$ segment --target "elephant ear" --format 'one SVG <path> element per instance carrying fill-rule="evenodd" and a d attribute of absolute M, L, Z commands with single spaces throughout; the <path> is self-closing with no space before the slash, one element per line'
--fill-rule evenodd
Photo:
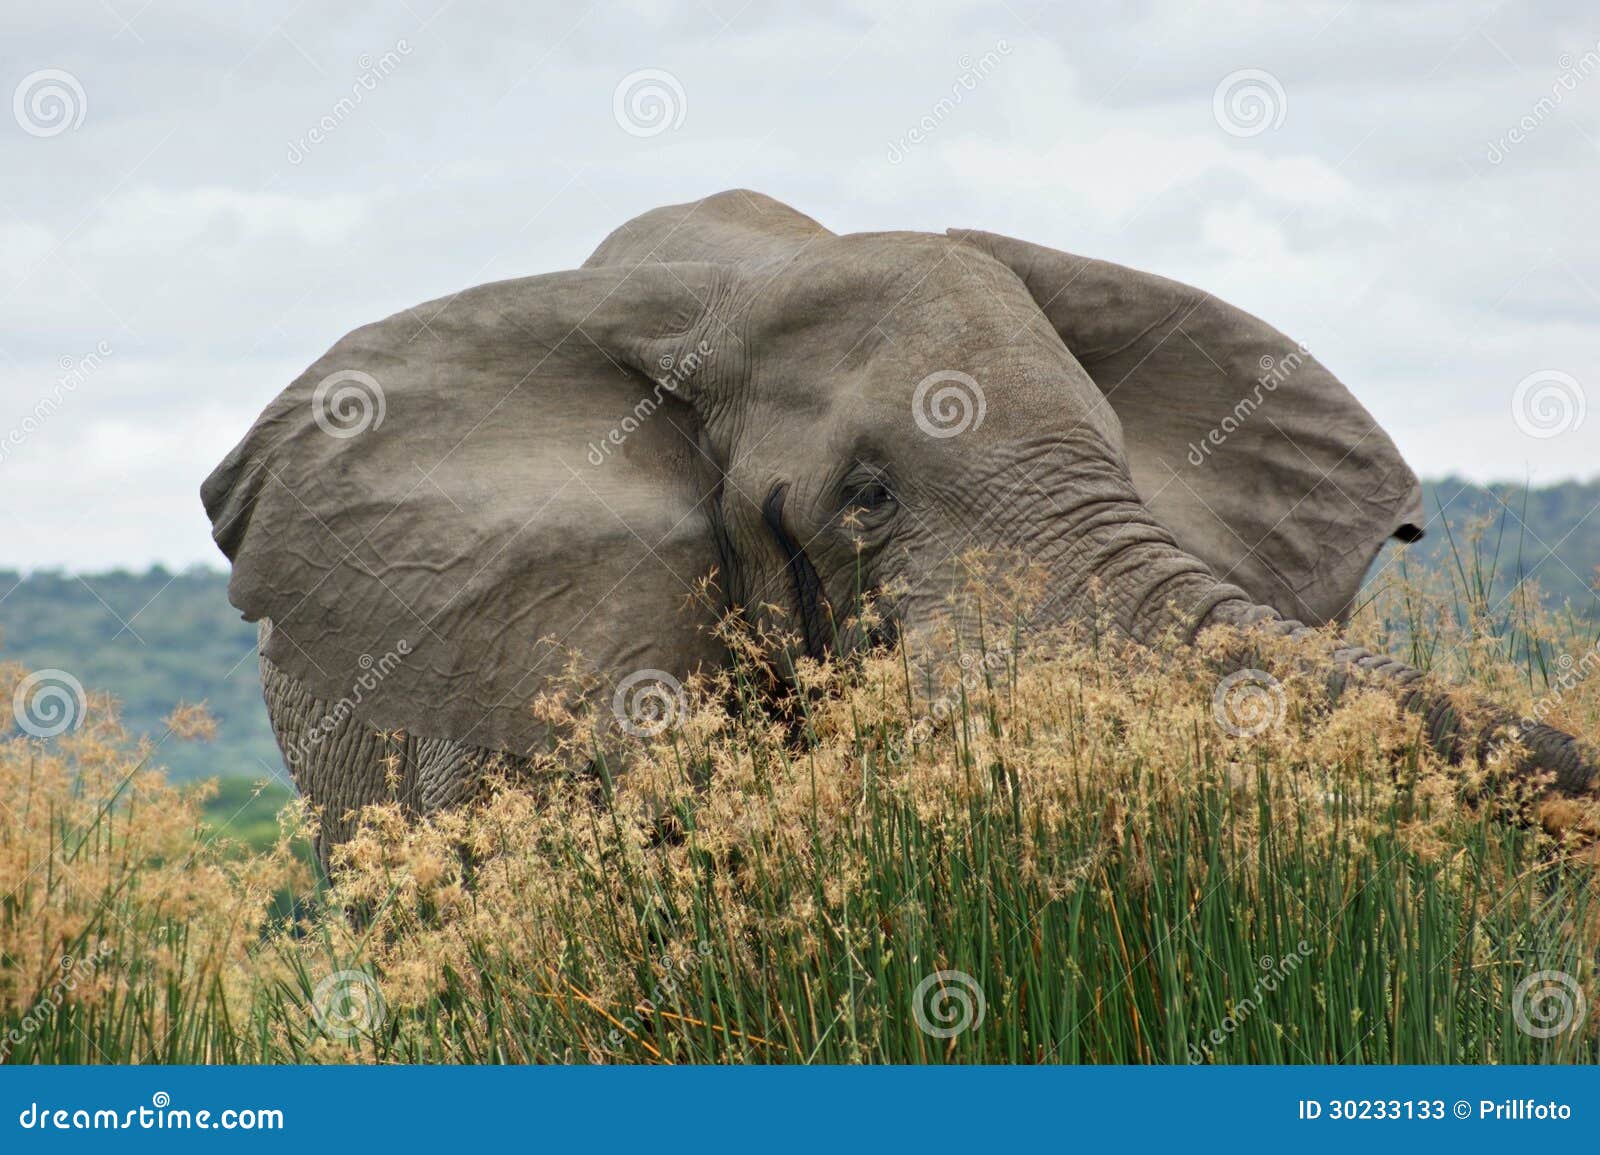
<path fill-rule="evenodd" d="M 1369 565 L 1390 535 L 1408 541 L 1419 539 L 1423 521 L 1420 485 L 1391 440 L 1350 392 L 1306 350 L 1270 325 L 1201 291 L 1161 277 L 987 233 L 952 229 L 949 235 L 993 255 L 1021 278 L 1053 327 L 1102 392 L 1122 425 L 1128 468 L 1140 496 L 1186 550 L 1202 558 L 1222 577 L 1289 617 L 1316 624 L 1347 618 Z"/>
<path fill-rule="evenodd" d="M 274 400 L 201 489 L 216 541 L 233 564 L 229 598 L 248 620 L 271 620 L 263 654 L 312 693 L 371 726 L 521 754 L 542 746 L 547 734 L 529 704 L 576 650 L 608 680 L 642 670 L 679 677 L 717 649 L 700 627 L 716 615 L 694 587 L 719 564 L 706 498 L 716 485 L 695 445 L 694 377 L 715 355 L 707 308 L 728 273 L 704 264 L 575 271 L 488 284 L 414 308 L 350 333 Z"/>

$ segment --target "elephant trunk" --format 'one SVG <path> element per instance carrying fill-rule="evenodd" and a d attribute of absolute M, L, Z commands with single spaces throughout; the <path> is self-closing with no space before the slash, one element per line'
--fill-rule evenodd
<path fill-rule="evenodd" d="M 1203 562 L 1179 548 L 1164 528 L 1154 523 L 1142 507 L 1119 502 L 1119 507 L 1097 511 L 1074 537 L 1076 548 L 1052 559 L 1058 589 L 1069 591 L 1057 604 L 1056 613 L 1089 621 L 1110 619 L 1115 626 L 1141 643 L 1155 646 L 1175 636 L 1190 643 L 1207 630 L 1222 627 L 1279 637 L 1305 637 L 1314 628 L 1254 602 L 1242 589 L 1216 577 Z M 1490 703 L 1471 703 L 1469 728 L 1451 695 L 1423 672 L 1399 660 L 1339 641 L 1329 655 L 1329 690 L 1335 697 L 1351 683 L 1379 684 L 1393 689 L 1406 709 L 1423 716 L 1430 745 L 1453 762 L 1470 753 L 1482 758 L 1495 744 L 1514 737 L 1521 746 L 1519 773 L 1552 773 L 1558 788 L 1569 794 L 1585 793 L 1600 780 L 1600 757 L 1572 735 L 1531 719 L 1517 719 L 1510 711 Z"/>
<path fill-rule="evenodd" d="M 1517 767 L 1521 774 L 1552 774 L 1557 788 L 1572 796 L 1587 792 L 1600 776 L 1600 759 L 1576 737 L 1549 725 L 1529 719 L 1517 719 L 1509 710 L 1492 703 L 1473 702 L 1468 712 L 1472 720 L 1469 728 L 1458 709 L 1459 697 L 1453 698 L 1420 670 L 1400 660 L 1351 644 L 1338 644 L 1331 654 L 1330 690 L 1336 697 L 1350 683 L 1378 684 L 1393 689 L 1405 709 L 1422 716 L 1430 745 L 1454 763 L 1468 753 L 1482 758 L 1498 743 L 1514 737 L 1522 747 Z M 1194 634 L 1224 626 L 1289 638 L 1305 637 L 1313 632 L 1312 626 L 1282 617 L 1269 607 L 1226 602 L 1199 620 Z"/>

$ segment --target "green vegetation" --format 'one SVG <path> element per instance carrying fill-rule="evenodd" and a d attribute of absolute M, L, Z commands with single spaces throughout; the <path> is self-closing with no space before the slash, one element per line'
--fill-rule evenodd
<path fill-rule="evenodd" d="M 162 718 L 179 702 L 205 702 L 218 722 L 218 737 L 210 745 L 165 747 L 155 759 L 181 780 L 237 776 L 252 779 L 274 776 L 288 782 L 262 705 L 254 626 L 243 621 L 227 600 L 227 574 L 199 568 L 176 575 L 158 567 L 141 574 L 122 571 L 79 576 L 43 571 L 26 575 L 0 570 L 0 657 L 37 669 L 64 669 L 86 687 L 108 692 L 120 699 L 123 722 L 135 733 L 160 734 Z"/>
<path fill-rule="evenodd" d="M 16 1062 L 1598 1062 L 1596 852 L 1600 803 L 1549 799 L 1514 778 L 1504 755 L 1447 766 L 1386 692 L 1355 690 L 1330 703 L 1312 642 L 1257 642 L 1251 658 L 1282 678 L 1219 725 L 1217 653 L 1183 649 L 1151 659 L 1065 635 L 1016 655 L 1005 632 L 984 642 L 985 656 L 921 685 L 895 652 L 842 669 L 801 666 L 810 690 L 790 717 L 753 689 L 757 666 L 690 688 L 687 708 L 657 741 L 638 744 L 627 775 L 597 779 L 581 770 L 595 718 L 579 698 L 546 702 L 546 717 L 576 745 L 549 758 L 540 775 L 425 823 L 375 807 L 322 886 L 290 838 L 273 839 L 248 791 L 169 786 L 96 697 L 84 727 L 47 744 L 17 737 L 0 745 L 0 805 L 15 818 L 0 837 L 0 1040 Z M 1530 656 L 1592 653 L 1600 624 L 1518 601 L 1509 618 L 1488 602 L 1478 563 L 1458 564 L 1385 591 L 1352 628 L 1363 643 L 1418 656 L 1477 693 L 1523 712 L 1538 697 L 1554 723 L 1587 736 L 1600 732 L 1600 679 L 1591 660 L 1532 662 Z M 205 725 L 190 717 L 157 734 L 160 751 Z M 294 805 L 282 817 L 291 834 L 305 819 Z M 26 674 L 0 668 L 0 693 Z"/>
<path fill-rule="evenodd" d="M 1600 906 L 1596 906 L 1600 803 L 1551 799 L 1511 776 L 1505 751 L 1447 766 L 1383 691 L 1353 691 L 1330 703 L 1307 642 L 1252 656 L 1282 680 L 1244 704 L 1265 727 L 1219 725 L 1217 655 L 1184 649 L 1154 661 L 1068 635 L 1016 655 L 1007 637 L 989 638 L 984 659 L 945 669 L 937 694 L 891 652 L 845 669 L 801 668 L 811 687 L 791 715 L 755 689 L 757 664 L 691 687 L 688 708 L 658 740 L 637 745 L 627 775 L 594 777 L 583 770 L 597 723 L 579 698 L 544 703 L 549 722 L 574 738 L 536 776 L 427 822 L 375 807 L 327 882 L 310 865 L 302 808 L 252 749 L 272 752 L 256 688 L 252 633 L 227 607 L 219 574 L 14 577 L 0 610 L 13 663 L 0 666 L 0 698 L 42 665 L 71 670 L 93 692 L 101 673 L 122 702 L 92 692 L 83 726 L 45 742 L 14 732 L 0 739 L 0 1062 L 1600 1062 Z M 1430 668 L 1474 693 L 1592 739 L 1600 732 L 1600 621 L 1573 588 L 1540 604 L 1506 575 L 1587 572 L 1595 563 L 1593 523 L 1578 486 L 1575 508 L 1534 496 L 1488 519 L 1477 495 L 1451 494 L 1430 546 L 1383 570 L 1351 630 L 1355 640 Z M 179 699 L 208 699 L 223 719 L 218 742 L 200 711 L 165 712 Z M 1556 546 L 1559 562 L 1527 548 L 1535 537 Z"/>
<path fill-rule="evenodd" d="M 1569 482 L 1541 489 L 1502 483 L 1482 487 L 1453 477 L 1423 483 L 1427 536 L 1408 550 L 1408 564 L 1423 568 L 1455 565 L 1455 555 L 1475 527 L 1484 527 L 1487 552 L 1498 560 L 1490 590 L 1492 602 L 1503 602 L 1520 582 L 1532 577 L 1553 607 L 1569 602 L 1579 614 L 1600 618 L 1600 481 L 1599 477 L 1587 483 Z"/>
<path fill-rule="evenodd" d="M 279 813 L 294 799 L 293 788 L 277 779 L 256 780 L 235 776 L 217 779 L 215 792 L 205 802 L 203 817 L 209 837 L 233 840 L 246 850 L 261 852 L 271 847 L 280 837 Z"/>

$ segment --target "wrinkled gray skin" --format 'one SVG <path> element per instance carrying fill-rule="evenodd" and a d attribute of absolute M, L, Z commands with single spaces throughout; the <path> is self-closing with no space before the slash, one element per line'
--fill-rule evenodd
<path fill-rule="evenodd" d="M 828 648 L 859 590 L 889 590 L 892 624 L 916 634 L 966 578 L 959 560 L 973 549 L 1025 552 L 1052 575 L 1047 618 L 1108 617 L 1135 639 L 1188 638 L 1220 622 L 1284 633 L 1343 618 L 1384 539 L 1418 537 L 1423 520 L 1417 481 L 1389 439 L 1336 379 L 1280 332 L 1204 293 L 1151 275 L 984 233 L 838 235 L 759 193 L 735 191 L 646 213 L 609 236 L 582 269 L 479 286 L 353 331 L 275 400 L 202 489 L 216 540 L 233 563 L 232 602 L 262 627 L 262 670 L 272 724 L 301 789 L 323 811 L 322 852 L 348 833 L 351 808 L 394 797 L 423 813 L 468 797 L 489 761 L 544 749 L 548 736 L 528 705 L 576 649 L 609 685 L 645 669 L 680 677 L 728 658 L 707 630 L 727 606 L 799 633 L 813 653 Z M 1394 682 L 1443 743 L 1450 742 L 1443 701 L 1402 664 L 1349 647 L 1335 662 Z M 1536 725 L 1522 739 L 1568 789 L 1584 787 L 1594 767 L 1569 736 Z M 382 390 L 382 420 L 365 420 L 339 389 Z M 719 596 L 696 596 L 696 580 L 714 573 Z"/>

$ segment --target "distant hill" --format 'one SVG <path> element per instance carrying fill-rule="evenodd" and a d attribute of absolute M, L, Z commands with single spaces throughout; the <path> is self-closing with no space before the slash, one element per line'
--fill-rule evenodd
<path fill-rule="evenodd" d="M 157 756 L 178 778 L 286 776 L 261 703 L 254 631 L 227 602 L 225 572 L 197 568 L 176 575 L 159 567 L 144 573 L 121 571 L 84 575 L 0 571 L 0 656 L 35 668 L 64 668 L 89 688 L 110 691 L 122 699 L 124 720 L 136 732 L 158 732 L 160 720 L 176 702 L 207 700 L 219 721 L 219 739 L 207 745 L 168 745 Z M 1480 486 L 1450 478 L 1424 484 L 1429 536 L 1408 550 L 1407 565 L 1452 565 L 1451 540 L 1462 550 L 1472 526 L 1488 526 L 1483 548 L 1497 557 L 1494 588 L 1499 597 L 1523 576 L 1534 575 L 1547 596 L 1600 618 L 1600 600 L 1593 588 L 1600 565 L 1600 480 L 1533 489 L 1510 485 Z"/>
<path fill-rule="evenodd" d="M 1569 603 L 1585 616 L 1600 617 L 1600 489 L 1600 478 L 1534 489 L 1510 484 L 1479 486 L 1454 477 L 1422 483 L 1427 521 L 1425 538 L 1407 549 L 1407 564 L 1427 566 L 1453 565 L 1470 557 L 1469 536 L 1476 529 L 1482 531 L 1478 552 L 1487 567 L 1492 558 L 1494 578 L 1490 598 L 1498 601 L 1521 580 L 1532 577 L 1551 604 Z"/>
<path fill-rule="evenodd" d="M 67 671 L 89 689 L 113 693 L 122 701 L 124 722 L 135 732 L 157 733 L 160 721 L 176 702 L 207 700 L 219 723 L 218 739 L 206 744 L 167 743 L 155 758 L 180 779 L 226 776 L 287 778 L 262 703 L 255 646 L 256 632 L 227 601 L 227 573 L 199 568 L 176 574 L 158 567 L 140 574 L 123 571 L 81 575 L 39 570 L 25 577 L 14 571 L 0 571 L 0 658 L 21 662 L 33 669 L 52 667 Z"/>

